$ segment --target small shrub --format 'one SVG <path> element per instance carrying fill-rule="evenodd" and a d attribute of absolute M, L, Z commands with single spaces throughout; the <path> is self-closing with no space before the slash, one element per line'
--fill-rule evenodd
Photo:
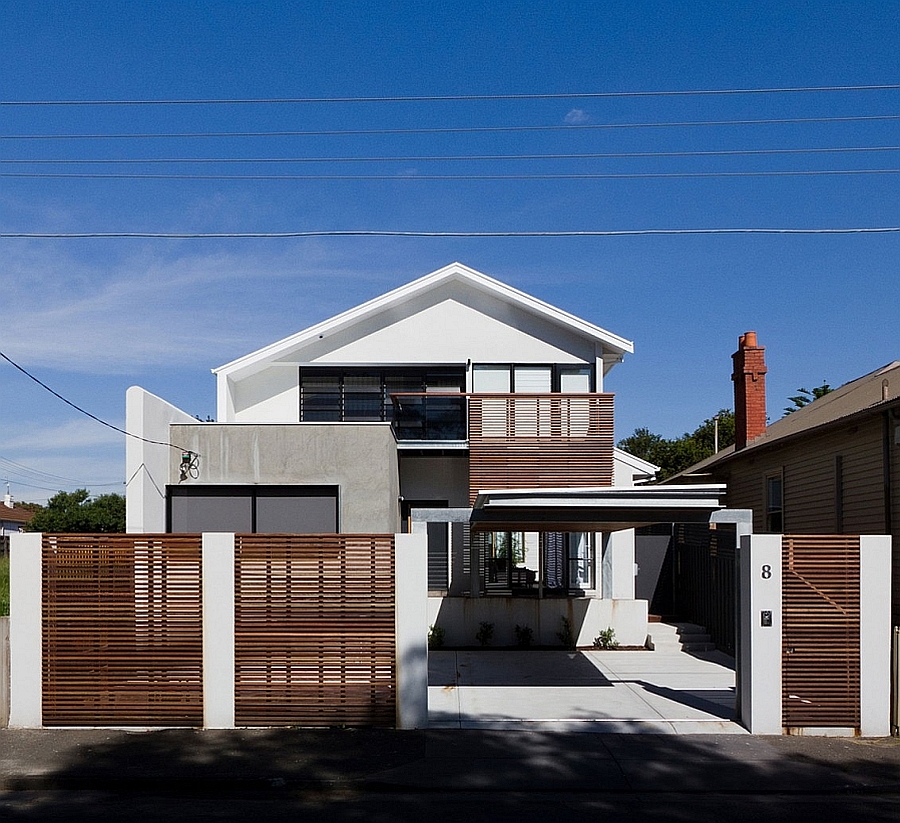
<path fill-rule="evenodd" d="M 428 648 L 433 650 L 443 648 L 445 637 L 445 631 L 442 627 L 431 625 L 428 632 Z"/>
<path fill-rule="evenodd" d="M 571 622 L 567 617 L 563 616 L 561 618 L 561 629 L 556 635 L 561 644 L 568 649 L 575 649 L 575 639 L 572 627 Z"/>
<path fill-rule="evenodd" d="M 598 636 L 593 641 L 593 648 L 597 649 L 606 650 L 615 649 L 619 647 L 619 643 L 615 638 L 615 631 L 612 627 L 608 627 L 604 630 L 601 630 Z"/>
<path fill-rule="evenodd" d="M 517 624 L 515 627 L 516 645 L 519 647 L 526 648 L 531 646 L 533 642 L 533 630 L 528 626 L 521 626 Z"/>
<path fill-rule="evenodd" d="M 482 647 L 489 646 L 493 638 L 494 624 L 490 622 L 483 621 L 480 623 L 480 627 L 476 635 L 476 639 Z"/>

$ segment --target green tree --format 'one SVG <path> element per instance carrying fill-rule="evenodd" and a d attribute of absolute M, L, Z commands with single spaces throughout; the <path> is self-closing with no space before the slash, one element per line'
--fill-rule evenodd
<path fill-rule="evenodd" d="M 50 499 L 45 507 L 38 511 L 26 527 L 28 531 L 37 531 L 53 533 L 121 533 L 125 531 L 125 497 L 117 494 L 104 494 L 92 499 L 86 489 L 79 489 L 74 492 L 59 492 Z"/>
<path fill-rule="evenodd" d="M 794 405 L 792 405 L 784 408 L 784 416 L 790 414 L 804 407 L 815 400 L 820 398 L 833 391 L 833 390 L 827 382 L 823 382 L 823 384 L 810 390 L 802 387 L 797 389 L 798 394 L 787 399 Z"/>
<path fill-rule="evenodd" d="M 633 455 L 649 461 L 659 466 L 658 479 L 664 480 L 686 469 L 692 465 L 712 455 L 715 450 L 715 434 L 718 421 L 718 444 L 721 449 L 734 443 L 734 414 L 730 410 L 722 409 L 714 416 L 704 421 L 692 432 L 670 440 L 651 432 L 646 428 L 636 429 L 632 435 L 618 442 L 618 446 Z"/>

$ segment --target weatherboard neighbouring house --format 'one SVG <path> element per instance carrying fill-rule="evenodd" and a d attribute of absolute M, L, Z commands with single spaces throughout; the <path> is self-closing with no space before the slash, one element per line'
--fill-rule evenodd
<path fill-rule="evenodd" d="M 200 422 L 139 387 L 128 390 L 127 427 L 146 440 L 129 439 L 127 446 L 127 530 L 132 533 L 224 531 L 240 533 L 387 533 L 428 530 L 429 622 L 442 628 L 447 643 L 472 645 L 481 622 L 495 623 L 495 645 L 513 644 L 516 624 L 530 627 L 535 642 L 556 643 L 565 617 L 578 644 L 589 644 L 600 630 L 612 627 L 621 643 L 644 643 L 648 603 L 634 598 L 634 508 L 660 502 L 631 499 L 629 491 L 656 468 L 614 448 L 613 395 L 604 391 L 605 377 L 634 348 L 631 342 L 465 266 L 455 263 L 214 370 L 217 381 L 217 422 Z M 599 495 L 618 512 L 598 517 L 594 507 Z M 706 508 L 721 508 L 714 492 Z M 607 491 L 626 495 L 610 502 Z"/>

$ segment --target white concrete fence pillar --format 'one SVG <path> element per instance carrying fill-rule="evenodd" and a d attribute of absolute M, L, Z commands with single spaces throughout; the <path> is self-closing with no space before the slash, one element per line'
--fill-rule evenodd
<path fill-rule="evenodd" d="M 782 535 L 742 535 L 740 546 L 739 567 L 741 599 L 739 621 L 739 630 L 741 634 L 739 675 L 741 680 L 739 713 L 741 721 L 751 733 L 780 735 L 782 731 Z"/>
<path fill-rule="evenodd" d="M 862 535 L 860 540 L 860 733 L 864 736 L 886 736 L 890 735 L 891 656 L 891 535 Z"/>
<path fill-rule="evenodd" d="M 402 729 L 426 728 L 428 720 L 427 576 L 427 533 L 395 534 L 395 617 L 397 696 L 396 727 Z"/>
<path fill-rule="evenodd" d="M 41 728 L 42 722 L 42 533 L 12 533 L 10 537 L 10 609 L 9 632 L 10 656 L 10 703 L 9 728 Z"/>
<path fill-rule="evenodd" d="M 203 533 L 202 538 L 202 603 L 204 728 L 230 729 L 235 727 L 235 638 L 234 623 L 235 611 L 234 570 L 235 542 L 233 533 Z"/>

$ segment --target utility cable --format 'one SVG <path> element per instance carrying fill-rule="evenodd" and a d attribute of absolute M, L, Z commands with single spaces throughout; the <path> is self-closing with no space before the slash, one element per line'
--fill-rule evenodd
<path fill-rule="evenodd" d="M 177 449 L 193 456 L 199 456 L 193 451 L 171 443 L 149 439 L 130 432 L 106 421 L 77 405 L 60 394 L 15 362 L 0 350 L 0 357 L 24 375 L 73 409 L 106 427 L 126 436 L 136 439 L 149 444 L 166 446 Z"/>
<path fill-rule="evenodd" d="M 33 106 L 81 106 L 234 105 L 327 104 L 448 102 L 464 102 L 522 100 L 597 99 L 742 95 L 853 92 L 862 91 L 887 91 L 900 89 L 900 84 L 775 87 L 630 91 L 534 93 L 376 96 L 254 98 L 143 99 L 75 100 L 0 100 L 0 106 L 28 107 Z"/>
<path fill-rule="evenodd" d="M 133 133 L 17 134 L 0 135 L 0 140 L 95 140 L 229 138 L 309 137 L 414 135 L 421 134 L 459 134 L 511 132 L 576 131 L 658 128 L 681 128 L 727 126 L 806 124 L 817 123 L 844 123 L 899 120 L 900 115 L 858 115 L 854 116 L 837 116 L 722 120 L 568 124 L 503 126 L 390 128 L 366 129 L 275 131 L 214 132 Z"/>
<path fill-rule="evenodd" d="M 226 233 L 204 232 L 58 232 L 0 232 L 0 239 L 122 239 L 126 238 L 151 239 L 280 239 L 316 237 L 405 237 L 428 238 L 501 238 L 650 236 L 763 234 L 768 235 L 834 235 L 900 233 L 900 226 L 881 227 L 811 228 L 711 228 L 686 229 L 594 230 L 506 231 L 485 232 L 445 231 L 357 230 L 319 230 L 276 232 L 236 232 Z M 141 439 L 138 435 L 122 432 Z M 10 359 L 0 352 L 0 357 Z"/>
<path fill-rule="evenodd" d="M 883 152 L 894 152 L 900 150 L 898 145 L 876 146 L 821 147 L 805 148 L 655 151 L 636 152 L 543 153 L 462 155 L 333 156 L 291 157 L 224 157 L 120 158 L 0 158 L 0 165 L 124 165 L 147 164 L 218 164 L 347 163 L 497 161 L 542 160 L 637 159 L 754 156 Z"/>
<path fill-rule="evenodd" d="M 202 180 L 259 181 L 362 181 L 371 180 L 394 181 L 484 181 L 527 180 L 609 180 L 735 178 L 883 175 L 900 173 L 900 168 L 862 168 L 854 169 L 787 170 L 716 172 L 645 172 L 623 173 L 534 173 L 456 174 L 382 173 L 368 174 L 235 174 L 75 172 L 0 172 L 0 178 L 33 179 L 147 180 Z"/>

